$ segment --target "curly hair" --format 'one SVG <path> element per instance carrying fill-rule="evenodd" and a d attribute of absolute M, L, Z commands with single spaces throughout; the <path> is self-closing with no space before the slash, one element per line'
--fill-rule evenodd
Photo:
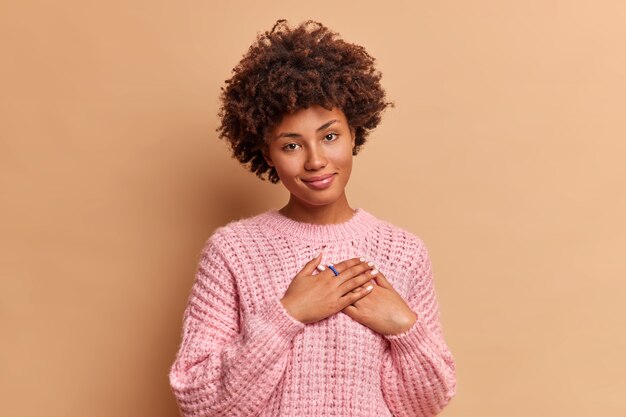
<path fill-rule="evenodd" d="M 269 166 L 262 155 L 268 131 L 281 121 L 283 115 L 318 104 L 328 110 L 337 107 L 343 111 L 350 126 L 355 131 L 355 144 L 353 155 L 357 154 L 370 132 L 380 123 L 383 110 L 394 103 L 385 101 L 385 92 L 379 83 L 382 75 L 374 66 L 375 60 L 362 46 L 349 43 L 339 38 L 338 34 L 318 22 L 309 20 L 292 29 L 288 25 L 286 20 L 282 19 L 277 21 L 272 30 L 260 34 L 235 68 L 232 76 L 221 90 L 221 107 L 219 113 L 221 124 L 217 129 L 220 139 L 226 139 L 229 143 L 234 157 L 263 180 L 265 173 L 272 183 L 280 182 L 275 168 Z"/>

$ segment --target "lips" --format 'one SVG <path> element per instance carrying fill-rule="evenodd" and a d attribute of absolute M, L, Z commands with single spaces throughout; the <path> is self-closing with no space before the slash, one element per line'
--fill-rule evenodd
<path fill-rule="evenodd" d="M 308 187 L 313 189 L 320 190 L 328 188 L 332 183 L 336 174 L 325 174 L 327 175 L 316 176 L 308 178 L 302 180 Z"/>

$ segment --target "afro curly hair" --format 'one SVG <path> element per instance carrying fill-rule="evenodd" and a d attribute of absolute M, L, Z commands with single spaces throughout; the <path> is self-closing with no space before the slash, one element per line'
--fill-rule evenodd
<path fill-rule="evenodd" d="M 221 124 L 217 129 L 220 139 L 226 139 L 229 143 L 234 157 L 262 180 L 265 175 L 273 184 L 280 181 L 275 169 L 267 164 L 263 156 L 268 131 L 280 121 L 285 114 L 315 105 L 321 106 L 328 110 L 337 107 L 343 111 L 350 126 L 355 132 L 354 156 L 365 142 L 369 132 L 380 123 L 383 110 L 394 103 L 385 101 L 385 92 L 379 83 L 382 75 L 374 66 L 375 60 L 362 46 L 349 43 L 339 38 L 338 34 L 318 22 L 309 20 L 292 29 L 285 19 L 277 20 L 272 30 L 260 34 L 235 68 L 232 76 L 221 90 L 221 107 L 219 113 Z"/>

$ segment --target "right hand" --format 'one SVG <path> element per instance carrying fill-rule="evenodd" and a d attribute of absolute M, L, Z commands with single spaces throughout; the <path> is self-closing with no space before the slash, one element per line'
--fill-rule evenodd
<path fill-rule="evenodd" d="M 306 324 L 316 322 L 339 312 L 351 304 L 368 295 L 371 291 L 372 285 L 365 285 L 375 276 L 371 274 L 372 267 L 358 258 L 349 259 L 333 265 L 339 273 L 338 277 L 328 268 L 316 275 L 312 275 L 321 261 L 322 252 L 317 257 L 308 262 L 294 278 L 280 301 L 288 313 L 295 319 Z"/>

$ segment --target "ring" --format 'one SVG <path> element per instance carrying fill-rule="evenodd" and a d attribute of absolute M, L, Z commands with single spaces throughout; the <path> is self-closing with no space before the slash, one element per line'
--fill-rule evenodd
<path fill-rule="evenodd" d="M 336 277 L 337 275 L 338 277 L 339 273 L 334 267 L 332 264 L 329 264 L 328 267 L 333 272 Z"/>

